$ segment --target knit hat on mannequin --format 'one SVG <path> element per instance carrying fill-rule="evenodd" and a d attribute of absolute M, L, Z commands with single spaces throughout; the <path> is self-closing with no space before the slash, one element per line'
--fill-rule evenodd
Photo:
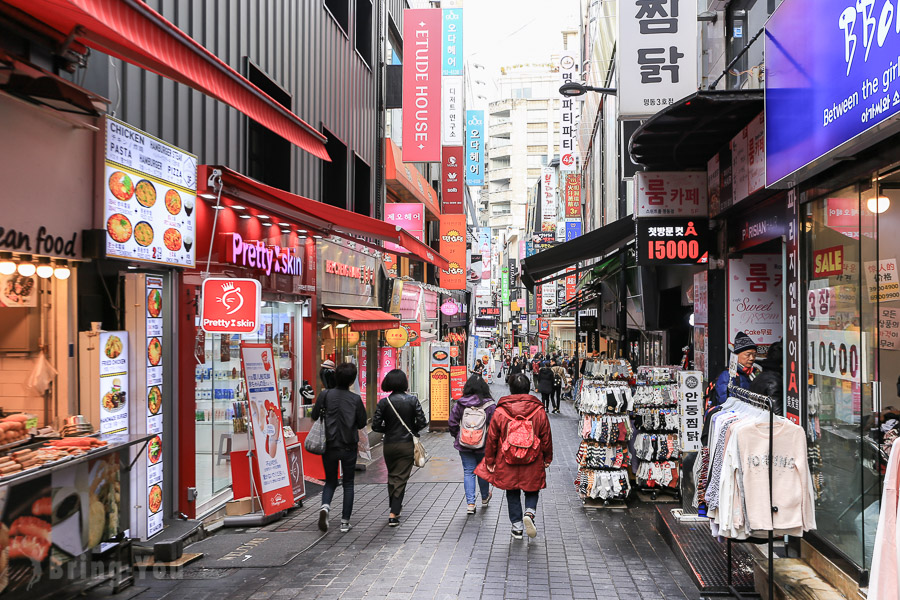
<path fill-rule="evenodd" d="M 738 332 L 735 337 L 733 347 L 733 353 L 736 354 L 749 350 L 757 351 L 757 346 L 753 340 L 748 335 L 743 332 Z"/>

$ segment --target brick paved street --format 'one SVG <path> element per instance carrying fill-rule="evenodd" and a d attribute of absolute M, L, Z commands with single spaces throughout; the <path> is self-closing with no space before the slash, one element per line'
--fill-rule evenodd
<path fill-rule="evenodd" d="M 331 531 L 317 544 L 281 568 L 186 569 L 179 580 L 144 580 L 121 596 L 140 600 L 165 598 L 214 599 L 401 598 L 592 598 L 621 599 L 698 598 L 700 594 L 654 527 L 653 507 L 634 502 L 629 510 L 584 511 L 572 485 L 576 470 L 573 457 L 578 445 L 572 403 L 564 403 L 563 415 L 551 417 L 555 447 L 555 460 L 549 471 L 548 488 L 541 495 L 537 515 L 538 535 L 536 539 L 512 540 L 503 493 L 496 491 L 489 507 L 473 516 L 466 515 L 460 462 L 448 434 L 431 433 L 424 439 L 433 458 L 427 467 L 414 473 L 409 485 L 401 526 L 388 529 L 384 463 L 376 459 L 365 473 L 358 473 L 352 531 L 343 535 L 338 531 L 341 491 L 335 496 Z M 276 532 L 316 530 L 318 498 L 310 498 L 287 518 L 263 529 Z M 506 390 L 493 385 L 496 394 Z"/>

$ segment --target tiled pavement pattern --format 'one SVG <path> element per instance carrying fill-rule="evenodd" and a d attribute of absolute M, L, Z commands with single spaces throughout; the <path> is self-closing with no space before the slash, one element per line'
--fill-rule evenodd
<path fill-rule="evenodd" d="M 428 434 L 424 439 L 433 461 L 414 474 L 409 485 L 400 528 L 387 528 L 386 477 L 382 461 L 376 459 L 365 473 L 358 473 L 352 531 L 343 535 L 338 531 L 341 491 L 334 498 L 330 532 L 320 543 L 281 568 L 185 571 L 181 580 L 142 580 L 137 585 L 146 591 L 122 595 L 140 599 L 177 598 L 202 599 L 421 598 L 511 599 L 524 598 L 625 599 L 698 598 L 700 594 L 654 527 L 653 506 L 634 503 L 629 510 L 585 510 L 574 490 L 574 456 L 578 442 L 572 403 L 564 403 L 563 414 L 551 417 L 555 446 L 555 460 L 549 471 L 548 488 L 541 493 L 537 514 L 538 538 L 512 541 L 503 491 L 496 491 L 489 507 L 473 516 L 466 515 L 460 462 L 448 434 Z M 319 499 L 311 498 L 285 519 L 265 528 L 272 531 L 315 530 Z M 506 391 L 499 386 L 492 386 L 499 397 Z"/>

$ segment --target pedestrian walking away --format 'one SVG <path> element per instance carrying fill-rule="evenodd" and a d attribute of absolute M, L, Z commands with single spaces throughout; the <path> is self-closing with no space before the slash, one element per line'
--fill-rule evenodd
<path fill-rule="evenodd" d="M 491 421 L 486 442 L 484 461 L 477 467 L 475 473 L 491 482 L 496 488 L 506 490 L 509 517 L 512 527 L 511 532 L 513 539 L 522 539 L 524 531 L 530 538 L 536 537 L 536 512 L 540 490 L 546 487 L 546 470 L 552 462 L 553 456 L 552 434 L 548 417 L 540 401 L 530 393 L 527 378 L 522 375 L 517 375 L 510 378 L 509 386 L 510 394 L 500 399 Z M 521 505 L 524 493 L 524 513 Z"/>
<path fill-rule="evenodd" d="M 408 389 L 408 380 L 406 374 L 397 368 L 387 373 L 381 384 L 381 389 L 390 395 L 378 402 L 372 422 L 372 430 L 383 434 L 383 453 L 388 474 L 389 526 L 398 526 L 406 487 L 412 470 L 414 459 L 414 449 L 413 436 L 418 437 L 420 431 L 426 428 L 427 421 L 418 398 L 406 393 Z"/>
<path fill-rule="evenodd" d="M 325 483 L 322 493 L 322 503 L 319 515 L 318 525 L 320 530 L 328 531 L 330 507 L 338 482 L 338 466 L 340 465 L 342 473 L 343 502 L 341 520 L 341 532 L 348 532 L 351 527 L 350 521 L 354 499 L 354 481 L 359 439 L 359 430 L 366 426 L 367 416 L 365 407 L 359 395 L 349 391 L 349 387 L 357 380 L 357 366 L 346 361 L 333 370 L 335 387 L 321 391 L 311 412 L 313 422 L 323 417 L 326 437 L 326 450 L 322 458 L 325 474 Z"/>
<path fill-rule="evenodd" d="M 549 361 L 544 361 L 541 365 L 535 377 L 534 387 L 541 396 L 541 400 L 546 411 L 550 411 L 550 400 L 554 387 L 554 374 L 550 367 Z"/>
<path fill-rule="evenodd" d="M 555 359 L 552 363 L 551 370 L 554 376 L 553 385 L 553 392 L 551 397 L 554 413 L 560 413 L 560 403 L 563 387 L 568 386 L 568 374 L 565 368 L 559 364 L 560 359 Z"/>
<path fill-rule="evenodd" d="M 487 480 L 477 477 L 474 473 L 475 468 L 483 460 L 488 428 L 496 407 L 487 383 L 481 377 L 471 376 L 465 384 L 462 397 L 455 403 L 450 412 L 448 420 L 450 434 L 454 437 L 454 447 L 459 453 L 463 467 L 464 487 L 467 505 L 467 514 L 476 514 L 476 480 L 480 492 L 483 508 L 487 507 L 491 497 L 490 486 Z"/>

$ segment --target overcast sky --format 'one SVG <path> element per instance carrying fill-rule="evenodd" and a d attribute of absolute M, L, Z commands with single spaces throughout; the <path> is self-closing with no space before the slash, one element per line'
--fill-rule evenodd
<path fill-rule="evenodd" d="M 463 4 L 464 26 L 464 52 L 468 61 L 479 63 L 485 66 L 490 77 L 497 78 L 501 66 L 527 62 L 547 62 L 552 53 L 562 50 L 561 31 L 565 26 L 578 26 L 579 0 L 466 0 Z M 496 94 L 496 88 L 490 85 L 490 96 Z"/>

